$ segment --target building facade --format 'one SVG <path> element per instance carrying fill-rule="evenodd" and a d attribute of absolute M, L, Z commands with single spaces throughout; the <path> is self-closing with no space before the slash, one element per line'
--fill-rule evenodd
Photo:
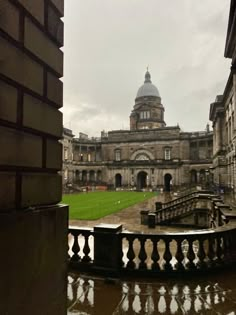
<path fill-rule="evenodd" d="M 95 185 L 106 185 L 113 188 L 121 187 L 138 189 L 149 188 L 155 189 L 162 188 L 167 191 L 175 187 L 192 184 L 205 184 L 208 180 L 208 172 L 212 162 L 213 135 L 207 127 L 207 131 L 197 132 L 182 132 L 179 126 L 166 126 L 164 119 L 164 108 L 158 88 L 151 81 L 151 76 L 148 70 L 145 75 L 145 79 L 144 83 L 138 90 L 133 108 L 130 115 L 130 130 L 116 130 L 107 132 L 102 132 L 100 138 L 88 138 L 87 135 L 81 133 L 78 138 L 71 138 L 72 150 L 72 161 L 64 157 L 64 178 L 68 184 L 75 184 L 80 186 Z M 67 141 L 68 134 L 68 130 L 64 129 L 64 142 Z M 68 150 L 64 144 L 64 154 Z"/>
<path fill-rule="evenodd" d="M 215 185 L 221 189 L 231 191 L 236 193 L 236 167 L 235 163 L 236 143 L 235 117 L 236 105 L 236 44 L 236 32 L 235 34 L 236 26 L 236 1 L 232 0 L 231 2 L 228 26 L 224 57 L 232 59 L 232 63 L 229 76 L 223 95 L 217 96 L 215 102 L 212 103 L 210 107 L 210 119 L 213 125 L 213 172 Z"/>

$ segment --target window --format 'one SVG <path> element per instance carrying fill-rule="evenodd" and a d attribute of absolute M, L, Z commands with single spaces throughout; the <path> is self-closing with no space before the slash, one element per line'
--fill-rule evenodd
<path fill-rule="evenodd" d="M 64 180 L 67 180 L 68 178 L 68 169 L 65 169 L 64 174 Z"/>
<path fill-rule="evenodd" d="M 67 160 L 68 158 L 68 148 L 65 148 L 64 151 L 64 159 Z"/>
<path fill-rule="evenodd" d="M 115 161 L 120 161 L 121 159 L 121 150 L 120 149 L 116 149 L 115 152 Z"/>
<path fill-rule="evenodd" d="M 144 111 L 140 112 L 140 119 L 149 119 L 150 117 L 150 111 Z"/>
<path fill-rule="evenodd" d="M 171 149 L 169 148 L 165 148 L 165 152 L 164 150 L 165 156 L 165 160 L 170 160 L 171 158 Z"/>

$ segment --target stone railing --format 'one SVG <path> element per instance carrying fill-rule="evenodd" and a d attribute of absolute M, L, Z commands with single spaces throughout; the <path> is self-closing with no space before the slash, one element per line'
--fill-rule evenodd
<path fill-rule="evenodd" d="M 180 204 L 189 200 L 193 200 L 191 199 L 196 198 L 199 196 L 208 195 L 212 195 L 212 192 L 210 191 L 203 190 L 201 191 L 194 191 L 179 197 L 172 200 L 168 202 L 164 203 L 157 202 L 156 205 L 156 210 L 167 208 Z"/>
<path fill-rule="evenodd" d="M 236 228 L 232 225 L 223 226 L 216 229 L 198 230 L 196 231 L 169 233 L 145 234 L 126 231 L 122 231 L 122 225 L 117 225 L 101 224 L 92 229 L 75 227 L 69 227 L 69 266 L 78 270 L 117 274 L 133 274 L 146 275 L 170 273 L 175 274 L 179 272 L 184 273 L 205 271 L 227 266 L 236 262 Z"/>
<path fill-rule="evenodd" d="M 212 223 L 214 220 L 213 209 L 214 211 L 214 203 L 222 201 L 220 197 L 209 193 L 209 191 L 202 191 L 200 192 L 194 192 L 182 197 L 173 200 L 167 203 L 163 204 L 159 202 L 156 203 L 155 220 L 155 225 L 163 225 L 176 224 L 181 225 L 181 223 L 175 219 L 179 219 L 188 213 L 192 214 L 192 219 L 185 225 L 189 225 L 202 228 L 216 227 L 218 225 Z M 149 211 L 140 211 L 142 224 L 148 224 L 150 228 L 151 226 L 152 217 L 153 213 Z M 152 214 L 150 217 L 150 213 Z"/>

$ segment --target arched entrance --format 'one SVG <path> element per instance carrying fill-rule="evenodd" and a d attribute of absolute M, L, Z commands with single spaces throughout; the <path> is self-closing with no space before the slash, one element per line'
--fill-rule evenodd
<path fill-rule="evenodd" d="M 118 188 L 122 186 L 122 178 L 121 174 L 116 174 L 115 177 L 115 187 Z"/>
<path fill-rule="evenodd" d="M 137 187 L 138 189 L 142 189 L 147 187 L 147 173 L 143 171 L 142 170 L 139 174 L 138 172 L 137 181 Z"/>
<path fill-rule="evenodd" d="M 87 182 L 87 172 L 88 171 L 84 170 L 82 172 L 82 180 L 83 184 L 86 184 Z"/>
<path fill-rule="evenodd" d="M 168 192 L 170 192 L 171 188 L 171 182 L 172 178 L 171 174 L 167 173 L 166 175 L 165 173 L 164 180 L 164 190 Z"/>
<path fill-rule="evenodd" d="M 92 184 L 95 180 L 95 171 L 91 170 L 90 172 L 89 170 L 89 180 Z"/>
<path fill-rule="evenodd" d="M 199 180 L 200 184 L 204 184 L 206 180 L 206 174 L 204 169 L 201 169 L 199 175 Z"/>
<path fill-rule="evenodd" d="M 98 170 L 97 173 L 97 181 L 99 184 L 102 180 L 102 174 L 101 170 Z"/>

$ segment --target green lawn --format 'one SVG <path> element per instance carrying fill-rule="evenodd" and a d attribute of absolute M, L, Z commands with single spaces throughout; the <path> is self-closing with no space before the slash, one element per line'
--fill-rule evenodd
<path fill-rule="evenodd" d="M 140 202 L 148 199 L 156 195 L 156 193 L 150 192 L 91 192 L 87 193 L 73 194 L 68 194 L 63 196 L 62 202 L 70 206 L 69 214 L 69 218 L 74 220 L 79 219 L 89 220 L 98 219 L 105 216 L 119 211 L 130 206 Z"/>

